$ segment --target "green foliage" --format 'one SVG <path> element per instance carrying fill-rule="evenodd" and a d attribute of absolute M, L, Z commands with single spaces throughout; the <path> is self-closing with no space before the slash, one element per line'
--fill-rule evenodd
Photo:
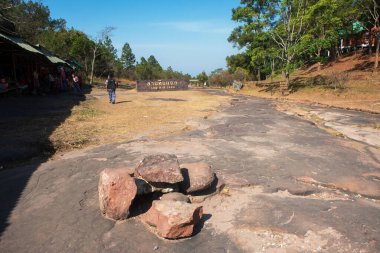
<path fill-rule="evenodd" d="M 166 71 L 163 69 L 157 60 L 152 54 L 147 61 L 143 56 L 141 59 L 139 63 L 137 63 L 136 68 L 136 78 L 142 80 L 166 79 L 179 79 L 188 80 L 192 77 L 190 75 L 175 71 L 169 66 Z"/>
<path fill-rule="evenodd" d="M 205 72 L 204 70 L 203 72 L 197 75 L 197 79 L 198 79 L 200 83 L 204 83 L 208 81 L 208 77 L 206 73 Z"/>
<path fill-rule="evenodd" d="M 140 61 L 141 62 L 136 65 L 136 72 L 138 79 L 144 80 L 148 80 L 159 79 L 162 77 L 162 69 L 158 62 L 155 58 L 154 56 L 150 56 L 147 61 L 143 56 Z"/>
<path fill-rule="evenodd" d="M 142 58 L 140 63 L 136 64 L 135 56 L 129 44 L 125 43 L 122 50 L 120 59 L 118 58 L 116 50 L 112 42 L 110 34 L 114 28 L 112 27 L 106 27 L 100 31 L 99 36 L 93 39 L 89 38 L 89 36 L 73 28 L 67 29 L 65 19 L 51 19 L 49 8 L 40 1 L 22 0 L 0 0 L 0 30 L 9 32 L 13 34 L 15 32 L 28 41 L 34 44 L 39 44 L 63 59 L 74 60 L 82 66 L 86 76 L 90 75 L 90 80 L 91 84 L 95 76 L 105 76 L 112 72 L 119 77 L 126 77 L 132 79 L 182 79 L 189 80 L 191 76 L 174 70 L 170 67 L 165 71 L 153 55 L 146 60 Z"/>
<path fill-rule="evenodd" d="M 283 72 L 288 81 L 291 72 L 297 67 L 316 62 L 324 62 L 329 61 L 327 51 L 335 52 L 335 47 L 339 40 L 339 30 L 349 26 L 355 20 L 362 20 L 371 15 L 365 15 L 366 10 L 377 0 L 270 0 L 266 1 L 258 0 L 240 0 L 240 6 L 232 10 L 232 20 L 237 21 L 237 26 L 227 40 L 246 52 L 227 57 L 227 64 L 230 72 L 234 73 L 237 67 L 248 70 L 251 75 L 255 75 L 259 80 L 261 76 L 268 76 L 278 72 Z"/>
<path fill-rule="evenodd" d="M 121 57 L 120 59 L 122 63 L 124 68 L 127 70 L 128 70 L 134 67 L 135 61 L 136 63 L 135 55 L 134 55 L 130 46 L 128 43 L 125 43 L 122 49 Z"/>
<path fill-rule="evenodd" d="M 234 73 L 238 67 L 240 67 L 249 70 L 251 69 L 251 64 L 250 66 L 251 60 L 247 53 L 241 53 L 239 54 L 229 56 L 226 58 L 228 69 L 231 73 Z"/>
<path fill-rule="evenodd" d="M 240 67 L 237 67 L 234 73 L 233 74 L 233 79 L 236 80 L 241 81 L 245 81 L 249 80 L 250 75 L 249 74 L 248 70 L 244 69 Z"/>
<path fill-rule="evenodd" d="M 57 20 L 50 19 L 50 12 L 48 7 L 44 5 L 40 2 L 26 1 L 3 1 L 2 5 L 7 6 L 13 6 L 12 8 L 8 8 L 4 10 L 4 14 L 16 25 L 16 32 L 29 41 L 35 44 L 39 43 L 37 39 L 40 33 L 49 28 L 54 30 L 58 30 L 66 25 L 65 21 L 61 19 Z"/>

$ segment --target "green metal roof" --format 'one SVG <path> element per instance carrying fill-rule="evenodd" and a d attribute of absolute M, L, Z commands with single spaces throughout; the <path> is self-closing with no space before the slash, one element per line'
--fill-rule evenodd
<path fill-rule="evenodd" d="M 365 29 L 361 23 L 356 20 L 351 23 L 351 27 L 349 28 L 345 28 L 338 30 L 338 34 L 341 36 L 351 34 L 357 34 L 363 32 Z"/>
<path fill-rule="evenodd" d="M 35 53 L 42 54 L 39 50 L 35 49 L 34 47 L 27 43 L 26 43 L 20 38 L 8 35 L 6 35 L 2 33 L 0 33 L 0 37 L 1 37 L 11 42 L 28 51 Z"/>
<path fill-rule="evenodd" d="M 81 64 L 74 60 L 67 60 L 66 58 L 65 62 L 69 64 L 73 69 L 84 69 L 84 68 Z"/>
<path fill-rule="evenodd" d="M 34 46 L 33 46 L 26 42 L 22 39 L 21 38 L 0 33 L 0 37 L 1 37 L 11 42 L 28 51 L 34 53 L 40 54 L 46 57 L 51 63 L 56 64 L 65 64 L 69 65 L 65 61 L 59 58 L 46 49 L 38 45 Z"/>
<path fill-rule="evenodd" d="M 51 52 L 44 48 L 39 45 L 36 45 L 35 48 L 36 48 L 51 62 L 55 64 L 66 64 L 68 63 L 63 60 L 52 54 Z"/>

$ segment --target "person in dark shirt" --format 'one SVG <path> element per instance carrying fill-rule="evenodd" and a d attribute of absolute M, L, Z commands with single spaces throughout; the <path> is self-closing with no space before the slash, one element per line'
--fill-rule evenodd
<path fill-rule="evenodd" d="M 105 83 L 106 85 L 107 90 L 109 95 L 109 102 L 113 104 L 115 104 L 116 97 L 116 93 L 117 83 L 113 78 L 112 75 L 108 75 L 108 77 Z"/>

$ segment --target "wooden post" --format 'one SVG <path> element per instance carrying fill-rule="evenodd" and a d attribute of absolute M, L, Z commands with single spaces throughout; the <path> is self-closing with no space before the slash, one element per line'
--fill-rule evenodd
<path fill-rule="evenodd" d="M 285 81 L 281 81 L 280 84 L 280 91 L 283 96 L 285 96 L 289 95 L 289 91 L 287 82 Z"/>

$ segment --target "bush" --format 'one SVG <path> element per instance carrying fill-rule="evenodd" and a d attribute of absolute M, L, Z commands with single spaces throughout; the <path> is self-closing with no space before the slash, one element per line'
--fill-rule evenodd
<path fill-rule="evenodd" d="M 234 79 L 232 75 L 227 71 L 222 71 L 218 73 L 211 76 L 210 75 L 209 82 L 211 86 L 217 86 L 224 87 L 232 85 L 233 79 Z"/>
<path fill-rule="evenodd" d="M 233 75 L 234 80 L 243 81 L 247 81 L 249 78 L 249 72 L 247 70 L 240 67 L 237 67 Z"/>
<path fill-rule="evenodd" d="M 348 72 L 332 72 L 331 74 L 326 77 L 326 84 L 332 87 L 336 90 L 338 90 L 336 89 L 342 90 L 346 89 L 347 86 L 346 85 L 350 78 L 350 76 Z"/>

